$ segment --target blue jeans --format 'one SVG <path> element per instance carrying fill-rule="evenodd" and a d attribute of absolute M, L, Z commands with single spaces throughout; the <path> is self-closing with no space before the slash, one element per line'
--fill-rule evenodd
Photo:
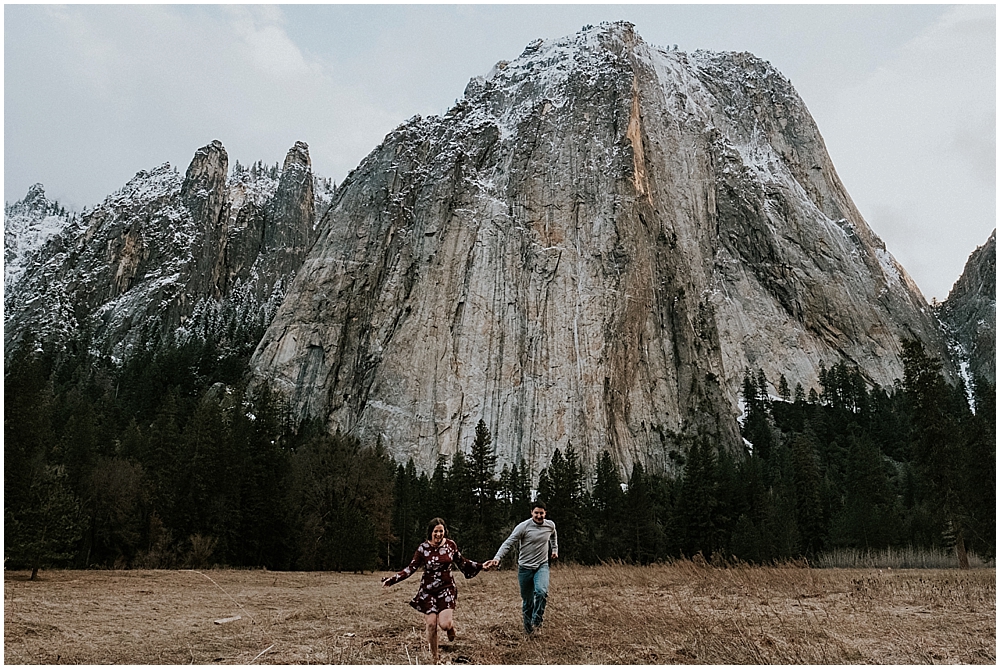
<path fill-rule="evenodd" d="M 522 614 L 525 631 L 530 634 L 535 628 L 541 626 L 546 603 L 549 584 L 549 566 L 547 562 L 535 569 L 519 567 L 518 572 L 518 578 L 522 602 Z"/>

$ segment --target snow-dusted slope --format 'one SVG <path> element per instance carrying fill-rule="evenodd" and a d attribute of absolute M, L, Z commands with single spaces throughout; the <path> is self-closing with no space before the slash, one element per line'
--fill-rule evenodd
<path fill-rule="evenodd" d="M 32 189 L 24 200 L 5 209 L 5 342 L 9 345 L 30 332 L 36 339 L 61 342 L 73 337 L 89 336 L 95 349 L 119 358 L 164 338 L 214 337 L 222 346 L 255 344 L 226 339 L 256 337 L 272 316 L 314 235 L 315 210 L 329 202 L 331 185 L 312 176 L 306 145 L 299 143 L 290 151 L 283 167 L 235 167 L 230 177 L 225 149 L 216 141 L 198 150 L 184 177 L 168 164 L 138 174 L 104 202 L 79 216 L 56 216 L 38 186 Z"/>
<path fill-rule="evenodd" d="M 5 286 L 10 287 L 19 282 L 26 270 L 38 261 L 48 242 L 70 228 L 79 225 L 80 218 L 46 197 L 43 184 L 34 184 L 28 191 L 24 199 L 13 204 L 5 204 L 4 262 Z"/>
<path fill-rule="evenodd" d="M 637 459 L 659 469 L 696 433 L 738 448 L 737 399 L 745 367 L 762 367 L 773 382 L 784 372 L 791 385 L 816 386 L 820 363 L 854 362 L 872 382 L 889 383 L 901 375 L 899 337 L 916 336 L 934 353 L 945 347 L 924 299 L 858 213 L 835 173 L 815 124 L 788 81 L 766 63 L 748 54 L 682 53 L 647 45 L 624 23 L 589 28 L 568 38 L 535 41 L 516 59 L 470 81 L 463 99 L 443 117 L 413 118 L 388 135 L 337 190 L 328 219 L 251 363 L 257 377 L 285 391 L 298 415 L 327 417 L 331 428 L 383 441 L 395 455 L 426 468 L 469 443 L 478 419 L 485 418 L 503 461 L 525 458 L 535 469 L 570 443 L 591 462 L 606 447 L 626 469 Z"/>

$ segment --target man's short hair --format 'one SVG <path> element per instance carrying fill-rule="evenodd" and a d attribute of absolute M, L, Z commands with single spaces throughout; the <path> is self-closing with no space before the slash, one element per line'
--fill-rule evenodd
<path fill-rule="evenodd" d="M 540 500 L 536 500 L 531 504 L 531 508 L 532 512 L 535 508 L 540 508 L 546 511 L 546 507 L 544 503 Z"/>

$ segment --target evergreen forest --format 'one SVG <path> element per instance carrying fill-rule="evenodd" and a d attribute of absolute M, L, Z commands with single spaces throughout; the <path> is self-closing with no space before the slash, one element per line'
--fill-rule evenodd
<path fill-rule="evenodd" d="M 613 560 L 641 564 L 693 555 L 758 563 L 816 557 L 831 549 L 938 548 L 953 550 L 960 563 L 970 551 L 991 560 L 995 550 L 995 386 L 978 378 L 971 388 L 947 383 L 940 362 L 929 357 L 918 342 L 904 342 L 905 375 L 892 388 L 868 387 L 857 369 L 841 363 L 821 370 L 820 387 L 805 389 L 748 369 L 743 382 L 745 452 L 732 453 L 700 435 L 677 436 L 670 472 L 646 471 L 640 463 L 622 473 L 606 451 L 589 467 L 572 446 L 554 452 L 547 466 L 535 473 L 523 462 L 499 465 L 491 433 L 481 420 L 468 450 L 440 460 L 432 472 L 418 472 L 413 462 L 395 462 L 380 443 L 360 443 L 352 437 L 326 432 L 321 421 L 293 424 L 281 399 L 264 389 L 249 390 L 243 376 L 252 349 L 223 347 L 209 339 L 161 345 L 132 356 L 124 365 L 92 354 L 85 340 L 57 351 L 29 339 L 6 356 L 4 383 L 4 495 L 5 561 L 7 568 L 111 568 L 244 567 L 277 570 L 397 570 L 407 564 L 433 516 L 442 516 L 466 557 L 489 560 L 515 524 L 528 517 L 533 496 L 543 500 L 558 528 L 561 560 L 587 564 Z"/>

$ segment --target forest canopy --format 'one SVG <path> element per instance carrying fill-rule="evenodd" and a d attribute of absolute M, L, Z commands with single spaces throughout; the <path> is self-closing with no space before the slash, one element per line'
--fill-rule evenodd
<path fill-rule="evenodd" d="M 978 378 L 971 388 L 947 383 L 939 361 L 929 357 L 918 342 L 904 341 L 905 375 L 891 389 L 867 385 L 858 369 L 841 363 L 821 370 L 819 388 L 790 387 L 785 378 L 767 379 L 762 371 L 747 370 L 743 382 L 745 451 L 734 453 L 700 434 L 680 435 L 681 448 L 668 454 L 671 471 L 651 471 L 638 464 L 625 473 L 605 450 L 593 463 L 585 463 L 572 446 L 556 451 L 542 471 L 532 473 L 523 462 L 499 464 L 491 434 L 482 420 L 467 451 L 439 459 L 433 471 L 420 473 L 412 462 L 395 462 L 381 445 L 327 432 L 321 420 L 292 425 L 284 402 L 264 387 L 247 389 L 243 376 L 250 350 L 224 350 L 209 341 L 167 344 L 136 354 L 122 366 L 89 353 L 85 342 L 56 351 L 28 340 L 8 355 L 5 365 L 5 557 L 8 568 L 153 568 L 224 566 L 306 570 L 399 569 L 409 561 L 432 516 L 444 517 L 466 556 L 488 560 L 515 524 L 527 517 L 533 496 L 544 500 L 559 529 L 560 559 L 589 564 L 613 559 L 639 564 L 694 555 L 758 563 L 819 556 L 838 547 L 870 550 L 900 547 L 951 549 L 961 563 L 971 551 L 992 560 L 995 548 L 995 386 Z"/>

